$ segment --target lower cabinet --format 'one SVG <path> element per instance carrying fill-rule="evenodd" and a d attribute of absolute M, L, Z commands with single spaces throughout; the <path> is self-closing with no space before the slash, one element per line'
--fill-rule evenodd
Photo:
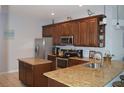
<path fill-rule="evenodd" d="M 89 61 L 85 61 L 76 59 L 69 59 L 68 64 L 69 68 L 71 66 L 82 64 L 87 63 Z"/>
<path fill-rule="evenodd" d="M 52 61 L 52 70 L 56 70 L 56 56 L 52 55 L 48 55 L 48 60 Z"/>
<path fill-rule="evenodd" d="M 24 74 L 25 72 L 25 84 L 27 84 L 29 86 L 33 86 L 33 82 L 34 84 L 33 79 L 33 74 L 34 74 L 33 70 L 33 66 L 26 64 L 24 66 L 25 70 Z"/>
<path fill-rule="evenodd" d="M 48 85 L 48 79 L 42 74 L 44 73 L 52 70 L 52 69 L 51 65 L 53 64 L 49 63 L 44 64 L 34 65 L 28 64 L 21 61 L 19 61 L 19 80 L 23 81 L 21 82 L 28 86 L 35 87 L 47 87 Z"/>
<path fill-rule="evenodd" d="M 26 80 L 25 76 L 26 78 L 25 74 L 26 75 L 25 71 L 26 67 L 25 69 L 24 65 L 25 64 L 20 61 L 19 62 L 19 80 L 21 80 L 25 85 L 26 81 Z"/>

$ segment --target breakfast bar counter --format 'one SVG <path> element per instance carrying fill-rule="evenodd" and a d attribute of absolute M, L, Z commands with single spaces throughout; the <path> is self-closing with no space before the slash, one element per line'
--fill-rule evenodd
<path fill-rule="evenodd" d="M 58 83 L 62 84 L 66 86 L 75 87 L 102 87 L 104 86 L 117 76 L 122 72 L 124 71 L 124 62 L 118 61 L 114 61 L 110 62 L 103 62 L 103 66 L 100 68 L 95 69 L 95 68 L 86 67 L 85 64 L 84 64 L 82 64 L 66 68 L 53 71 L 51 71 L 43 74 L 47 77 L 48 77 L 48 83 L 50 87 L 51 86 L 57 86 L 53 84 L 49 84 L 50 83 L 49 80 L 49 78 L 51 82 L 52 79 L 52 82 L 54 81 Z M 85 63 L 88 64 L 92 63 L 91 59 L 89 63 Z"/>

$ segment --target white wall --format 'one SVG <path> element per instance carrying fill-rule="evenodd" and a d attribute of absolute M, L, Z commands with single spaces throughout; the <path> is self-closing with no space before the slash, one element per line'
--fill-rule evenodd
<path fill-rule="evenodd" d="M 106 48 L 110 50 L 113 55 L 114 53 L 115 57 L 112 59 L 121 60 L 122 60 L 124 56 L 124 51 L 123 42 L 124 40 L 122 34 L 123 36 L 124 30 L 124 29 L 118 30 L 115 29 L 116 21 L 117 20 L 112 18 L 115 18 L 112 16 L 115 16 L 111 14 L 113 14 L 113 11 L 114 7 L 117 7 L 115 6 L 107 6 L 107 12 L 106 10 L 107 14 L 107 19 L 106 34 Z M 119 21 L 121 26 L 122 24 L 124 27 L 124 21 L 120 19 Z"/>
<path fill-rule="evenodd" d="M 4 72 L 8 71 L 8 43 L 6 39 L 5 38 L 4 31 L 5 33 L 7 26 L 8 28 L 8 6 L 0 6 L 0 72 Z"/>
<path fill-rule="evenodd" d="M 41 26 L 44 25 L 45 22 L 42 22 L 42 21 L 38 19 L 34 19 L 29 16 L 24 15 L 24 16 L 16 14 L 12 12 L 13 7 L 7 6 L 7 10 L 6 14 L 1 14 L 1 11 L 0 14 L 0 20 L 2 19 L 2 21 L 0 21 L 0 52 L 0 72 L 7 72 L 16 71 L 18 68 L 18 63 L 17 59 L 22 58 L 29 57 L 33 57 L 34 55 L 34 39 L 37 38 L 41 38 L 42 36 L 42 30 Z M 14 32 L 14 36 L 10 37 L 9 37 L 5 35 L 4 34 L 5 31 L 10 32 Z M 5 11 L 5 9 L 2 9 L 2 11 Z M 6 7 L 4 6 L 3 6 L 1 7 Z"/>
<path fill-rule="evenodd" d="M 17 59 L 22 58 L 29 57 L 33 57 L 34 55 L 34 39 L 37 38 L 42 37 L 41 29 L 41 25 L 42 25 L 40 21 L 35 19 L 30 18 L 30 17 L 25 15 L 25 16 L 20 15 L 16 14 L 15 15 L 12 11 L 11 13 L 11 8 L 10 6 L 9 17 L 9 31 L 14 31 L 15 35 L 12 39 L 8 39 L 8 45 L 9 49 L 8 53 L 9 57 L 8 58 L 8 70 L 10 71 L 14 70 L 18 68 L 18 63 Z"/>
<path fill-rule="evenodd" d="M 107 18 L 106 33 L 106 47 L 104 48 L 100 48 L 88 47 L 82 47 L 66 46 L 58 46 L 61 48 L 66 48 L 79 49 L 83 49 L 84 51 L 91 50 L 101 51 L 104 54 L 105 49 L 106 49 L 110 50 L 111 54 L 112 54 L 116 55 L 113 57 L 113 60 L 122 60 L 124 56 L 124 49 L 123 45 L 122 45 L 124 41 L 123 38 L 124 29 L 122 30 L 115 30 L 115 27 L 114 29 L 116 22 L 114 18 L 113 20 L 113 7 L 116 7 L 114 6 L 106 6 L 106 13 L 105 11 Z M 104 6 L 100 5 L 102 6 L 98 6 L 96 5 L 94 6 L 82 6 L 83 9 L 82 10 L 80 14 L 71 15 L 72 18 L 74 19 L 88 16 L 86 11 L 88 10 L 86 9 L 89 9 L 95 13 L 95 15 L 102 14 L 104 14 Z M 55 19 L 56 22 L 60 22 L 64 20 L 66 20 L 66 16 L 65 18 L 61 18 Z M 120 25 L 121 23 L 124 27 L 124 20 L 120 20 Z"/>

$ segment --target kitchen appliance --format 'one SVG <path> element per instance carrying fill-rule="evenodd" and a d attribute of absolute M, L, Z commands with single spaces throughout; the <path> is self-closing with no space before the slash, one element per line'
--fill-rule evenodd
<path fill-rule="evenodd" d="M 52 42 L 52 38 L 50 37 L 46 37 L 48 38 L 36 38 L 35 41 L 35 58 L 38 58 L 47 59 L 47 55 L 50 53 L 51 55 L 52 51 L 52 47 L 53 43 Z"/>
<path fill-rule="evenodd" d="M 56 68 L 64 68 L 68 67 L 68 58 L 61 57 L 57 57 L 56 60 Z"/>
<path fill-rule="evenodd" d="M 65 58 L 73 57 L 77 57 L 78 55 L 78 53 L 76 52 L 65 52 L 64 55 Z"/>
<path fill-rule="evenodd" d="M 60 39 L 61 45 L 73 45 L 73 36 L 61 36 Z"/>
<path fill-rule="evenodd" d="M 105 86 L 106 87 L 112 87 L 113 82 L 118 81 L 120 81 L 120 75 L 124 75 L 124 71 L 122 72 L 114 78 L 113 77 L 112 81 L 108 82 Z"/>
<path fill-rule="evenodd" d="M 83 50 L 77 50 L 78 57 L 83 58 Z"/>
<path fill-rule="evenodd" d="M 56 68 L 64 68 L 68 67 L 68 63 L 69 57 L 78 57 L 78 55 L 77 51 L 73 50 L 67 50 L 69 51 L 63 50 L 61 51 L 65 51 L 64 52 L 63 56 L 58 56 L 56 59 Z"/>
<path fill-rule="evenodd" d="M 52 54 L 55 55 L 59 55 L 59 52 L 60 48 L 58 47 L 53 47 L 52 50 Z"/>

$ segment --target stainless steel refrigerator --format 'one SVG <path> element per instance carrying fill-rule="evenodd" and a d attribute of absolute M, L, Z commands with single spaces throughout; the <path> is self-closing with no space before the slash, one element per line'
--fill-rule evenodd
<path fill-rule="evenodd" d="M 35 41 L 35 58 L 38 58 L 47 59 L 48 54 L 51 53 L 52 53 L 52 46 L 53 48 L 52 38 L 48 37 L 46 38 L 36 38 Z"/>

